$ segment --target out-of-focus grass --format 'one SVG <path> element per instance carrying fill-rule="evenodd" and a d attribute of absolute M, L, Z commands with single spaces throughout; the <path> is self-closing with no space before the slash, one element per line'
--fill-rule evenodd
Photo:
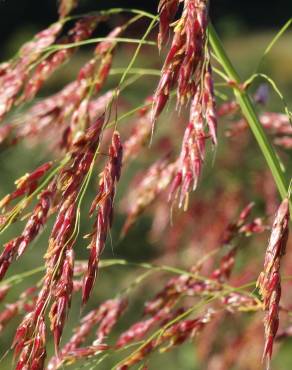
<path fill-rule="evenodd" d="M 224 44 L 232 60 L 243 79 L 247 79 L 250 75 L 254 73 L 263 54 L 266 48 L 276 33 L 276 31 L 272 32 L 267 32 L 252 34 L 243 34 L 234 38 L 230 38 L 226 37 Z M 264 59 L 259 72 L 262 72 L 270 76 L 277 84 L 288 102 L 290 102 L 290 109 L 291 111 L 292 85 L 292 50 L 291 46 L 292 36 L 292 31 L 287 31 L 277 42 L 266 56 Z M 282 109 L 281 104 L 277 98 L 271 99 L 274 108 Z"/>

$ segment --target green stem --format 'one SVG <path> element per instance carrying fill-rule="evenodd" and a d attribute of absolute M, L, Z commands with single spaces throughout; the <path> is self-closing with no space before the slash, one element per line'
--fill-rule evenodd
<path fill-rule="evenodd" d="M 283 167 L 274 149 L 270 143 L 260 122 L 252 102 L 248 94 L 245 90 L 238 88 L 241 83 L 239 76 L 227 55 L 221 42 L 212 24 L 209 24 L 209 40 L 214 53 L 224 69 L 228 77 L 235 82 L 236 87 L 234 89 L 234 93 L 237 101 L 253 133 L 270 169 L 279 192 L 283 200 L 288 197 L 288 186 Z"/>

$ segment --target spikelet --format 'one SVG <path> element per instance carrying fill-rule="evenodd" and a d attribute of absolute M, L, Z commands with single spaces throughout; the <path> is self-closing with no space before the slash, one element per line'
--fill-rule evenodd
<path fill-rule="evenodd" d="M 44 364 L 46 356 L 46 328 L 45 321 L 43 315 L 36 317 L 31 313 L 29 313 L 18 327 L 14 338 L 13 347 L 15 347 L 15 354 L 18 358 L 15 369 L 19 370 L 26 369 L 30 369 L 41 370 L 44 368 Z"/>
<path fill-rule="evenodd" d="M 60 341 L 67 314 L 70 307 L 73 289 L 73 277 L 74 257 L 74 253 L 70 246 L 68 247 L 65 253 L 64 260 L 62 263 L 62 269 L 60 273 L 60 276 L 56 282 L 53 293 L 54 299 L 50 312 L 51 329 L 54 334 L 55 351 L 58 352 L 58 348 Z"/>
<path fill-rule="evenodd" d="M 21 196 L 28 195 L 29 195 L 36 189 L 38 185 L 38 181 L 50 170 L 52 166 L 52 162 L 48 162 L 40 166 L 30 174 L 26 174 L 17 180 L 15 182 L 16 186 L 16 190 L 10 194 L 4 197 L 0 202 L 0 208 L 4 208 L 5 207 L 13 200 Z"/>
<path fill-rule="evenodd" d="M 159 24 L 158 45 L 159 49 L 161 49 L 162 45 L 167 39 L 168 33 L 169 35 L 170 25 L 171 21 L 173 20 L 176 14 L 178 8 L 179 2 L 179 0 L 160 0 L 159 3 L 158 8 L 159 18 L 160 20 Z"/>
<path fill-rule="evenodd" d="M 13 303 L 6 304 L 5 308 L 4 310 L 0 312 L 0 332 L 2 332 L 9 322 L 14 318 L 20 313 L 24 311 L 24 312 L 28 312 L 32 310 L 34 303 L 34 295 L 37 289 L 36 287 L 33 287 L 26 289 L 20 296 L 18 300 Z"/>

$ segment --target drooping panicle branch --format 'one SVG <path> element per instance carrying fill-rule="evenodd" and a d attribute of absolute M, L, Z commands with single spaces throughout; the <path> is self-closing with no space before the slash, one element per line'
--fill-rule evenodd
<path fill-rule="evenodd" d="M 135 184 L 135 190 L 130 193 L 127 202 L 127 218 L 123 227 L 122 235 L 125 235 L 138 218 L 157 198 L 169 185 L 171 182 L 177 166 L 177 162 L 170 162 L 168 157 L 158 160 L 149 167 L 143 174 L 142 180 L 137 184 Z"/>
<path fill-rule="evenodd" d="M 16 190 L 10 194 L 9 194 L 3 198 L 0 202 L 0 208 L 4 208 L 8 206 L 11 201 L 17 198 L 25 195 L 29 195 L 36 189 L 38 185 L 38 181 L 50 170 L 52 166 L 52 162 L 47 162 L 39 167 L 31 173 L 30 174 L 26 174 L 17 180 L 15 182 L 16 186 Z"/>
<path fill-rule="evenodd" d="M 3 278 L 5 274 L 12 262 L 14 258 L 20 257 L 24 252 L 28 246 L 37 236 L 46 222 L 48 218 L 50 209 L 51 209 L 55 195 L 57 190 L 55 181 L 53 180 L 43 192 L 39 195 L 39 200 L 27 222 L 21 235 L 13 239 L 4 245 L 4 250 L 0 257 L 0 279 L 4 279 Z"/>
<path fill-rule="evenodd" d="M 165 330 L 162 331 L 161 335 L 157 336 L 158 337 L 147 341 L 124 361 L 118 365 L 117 370 L 126 370 L 145 359 L 146 356 L 158 349 L 159 347 L 163 346 L 165 347 L 160 348 L 161 352 L 171 350 L 175 346 L 184 343 L 184 342 L 193 338 L 201 332 L 204 328 L 211 320 L 215 314 L 213 310 L 210 309 L 198 317 L 194 319 L 188 319 L 180 321 L 168 326 Z"/>
<path fill-rule="evenodd" d="M 217 144 L 217 120 L 210 56 L 207 40 L 208 10 L 208 2 L 200 0 L 183 0 L 183 13 L 175 24 L 173 40 L 162 70 L 162 75 L 154 96 L 154 101 L 152 113 L 153 124 L 162 111 L 169 98 L 172 89 L 177 89 L 177 106 L 182 107 L 191 99 L 190 117 L 183 140 L 177 173 L 173 181 L 170 200 L 178 199 L 179 207 L 186 206 L 189 190 L 195 190 L 201 173 L 205 155 L 205 143 L 208 138 L 212 139 L 213 144 Z M 174 17 L 178 2 L 165 1 L 160 3 L 160 33 L 159 39 L 164 39 L 169 27 L 170 13 Z"/>
<path fill-rule="evenodd" d="M 4 72 L 0 76 L 0 120 L 8 113 L 13 106 L 32 99 L 55 70 L 70 58 L 77 48 L 75 47 L 65 48 L 66 44 L 77 43 L 83 40 L 88 39 L 99 21 L 99 17 L 93 16 L 88 16 L 76 22 L 74 27 L 69 31 L 67 36 L 63 37 L 60 41 L 61 46 L 63 44 L 64 48 L 51 53 L 43 58 L 41 58 L 46 49 L 54 43 L 63 25 L 63 21 L 53 24 L 52 26 L 36 35 L 34 40 L 26 44 L 20 49 L 18 58 L 3 67 Z"/>
<path fill-rule="evenodd" d="M 17 96 L 21 90 L 28 76 L 28 69 L 40 56 L 45 49 L 54 43 L 55 40 L 62 28 L 62 22 L 56 22 L 48 28 L 38 33 L 33 40 L 23 45 L 19 52 L 17 59 L 0 65 L 0 122 L 7 113 L 8 113 L 15 103 Z"/>
<path fill-rule="evenodd" d="M 203 73 L 204 65 L 207 56 L 205 51 L 206 46 L 207 13 L 208 11 L 206 1 L 198 0 L 183 0 L 183 12 L 179 20 L 175 24 L 173 40 L 162 70 L 162 75 L 154 97 L 153 120 L 156 120 L 162 111 L 165 105 L 168 100 L 171 89 L 177 86 L 177 104 L 181 106 L 187 103 L 196 90 Z M 170 1 L 166 1 L 161 4 L 160 11 L 160 24 L 162 29 L 169 30 L 169 23 L 165 23 L 165 14 L 176 10 L 176 2 Z"/>
<path fill-rule="evenodd" d="M 101 254 L 104 248 L 108 233 L 112 225 L 113 213 L 113 206 L 116 189 L 116 185 L 120 177 L 122 162 L 122 146 L 119 133 L 115 131 L 112 137 L 112 141 L 109 150 L 109 159 L 102 173 L 98 193 L 91 206 L 90 213 L 92 215 L 96 212 L 94 228 L 91 234 L 90 253 L 87 272 L 84 278 L 82 297 L 83 303 L 87 302 L 94 284 Z"/>
<path fill-rule="evenodd" d="M 101 304 L 98 308 L 91 311 L 85 316 L 81 320 L 80 326 L 76 327 L 73 335 L 60 351 L 59 356 L 55 356 L 49 361 L 48 368 L 50 370 L 55 370 L 61 368 L 63 364 L 67 361 L 71 363 L 81 357 L 87 357 L 95 354 L 95 353 L 109 348 L 104 342 L 110 333 L 120 317 L 124 312 L 127 307 L 127 300 L 123 298 L 108 300 Z M 83 347 L 81 346 L 86 340 L 89 335 L 98 324 L 94 342 L 91 346 Z"/>
<path fill-rule="evenodd" d="M 263 307 L 266 312 L 265 321 L 265 345 L 263 354 L 263 358 L 266 358 L 268 362 L 268 368 L 273 350 L 273 344 L 278 330 L 279 322 L 279 315 L 281 292 L 281 279 L 280 270 L 281 260 L 286 251 L 286 246 L 288 238 L 289 229 L 288 228 L 290 214 L 289 213 L 289 202 L 286 198 L 279 207 L 273 224 L 270 238 L 265 257 L 263 272 L 259 276 L 257 284 L 261 295 L 263 299 Z"/>
<path fill-rule="evenodd" d="M 93 16 L 91 17 L 86 17 L 76 22 L 75 26 L 69 31 L 67 36 L 60 40 L 60 45 L 64 44 L 64 48 L 53 53 L 39 63 L 25 85 L 23 94 L 20 100 L 26 101 L 32 99 L 40 89 L 45 81 L 52 75 L 52 73 L 69 59 L 77 49 L 76 47 L 66 48 L 66 44 L 73 44 L 88 39 L 96 27 L 100 17 Z"/>

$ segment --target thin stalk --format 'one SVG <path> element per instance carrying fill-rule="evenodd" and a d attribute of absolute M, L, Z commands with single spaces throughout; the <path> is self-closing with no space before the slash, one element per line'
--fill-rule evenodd
<path fill-rule="evenodd" d="M 232 63 L 227 55 L 223 46 L 212 24 L 209 24 L 209 40 L 214 53 L 222 66 L 229 79 L 235 82 L 234 93 L 237 101 L 240 106 L 241 110 L 249 125 L 251 130 L 253 133 L 263 155 L 269 167 L 279 192 L 283 200 L 288 197 L 288 185 L 285 176 L 284 168 L 277 155 L 273 147 L 270 143 L 260 122 L 253 104 L 247 92 L 243 89 L 239 88 L 241 84 L 240 78 Z M 292 205 L 290 201 L 290 206 L 292 210 Z"/>

